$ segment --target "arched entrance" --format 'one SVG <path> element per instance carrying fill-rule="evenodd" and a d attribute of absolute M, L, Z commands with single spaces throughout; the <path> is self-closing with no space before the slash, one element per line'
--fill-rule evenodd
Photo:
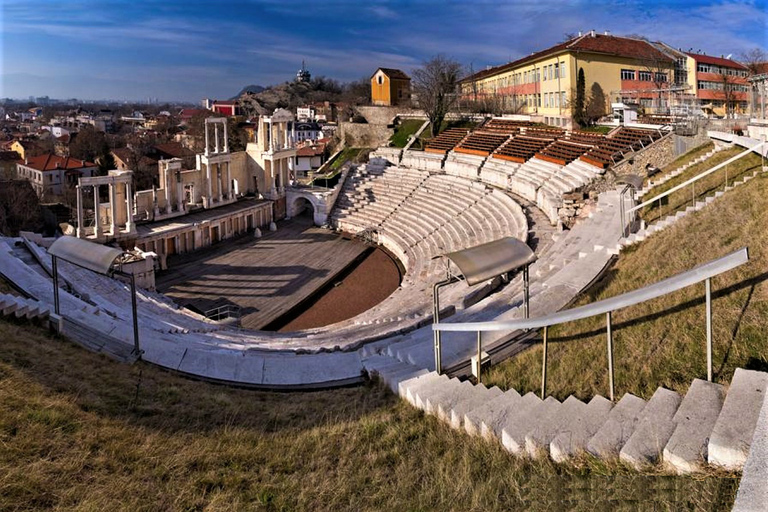
<path fill-rule="evenodd" d="M 308 217 L 314 221 L 314 217 L 315 209 L 313 204 L 305 197 L 297 197 L 294 201 L 292 207 L 292 217 Z"/>

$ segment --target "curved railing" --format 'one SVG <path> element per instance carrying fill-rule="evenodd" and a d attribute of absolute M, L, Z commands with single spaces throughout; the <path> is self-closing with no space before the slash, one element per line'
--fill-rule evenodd
<path fill-rule="evenodd" d="M 745 247 L 730 254 L 653 284 L 621 295 L 582 306 L 534 318 L 492 322 L 438 323 L 433 324 L 433 330 L 443 332 L 476 332 L 478 344 L 477 360 L 481 362 L 482 346 L 481 332 L 526 330 L 543 328 L 542 400 L 546 393 L 547 342 L 547 328 L 551 326 L 604 314 L 606 315 L 608 351 L 609 392 L 611 400 L 614 400 L 613 367 L 611 324 L 611 312 L 663 296 L 703 281 L 705 281 L 707 338 L 707 358 L 708 380 L 712 382 L 712 341 L 711 278 L 740 266 L 749 260 L 748 249 Z M 439 356 L 440 348 L 439 343 L 436 347 L 436 356 Z M 478 380 L 480 373 L 478 364 Z"/>

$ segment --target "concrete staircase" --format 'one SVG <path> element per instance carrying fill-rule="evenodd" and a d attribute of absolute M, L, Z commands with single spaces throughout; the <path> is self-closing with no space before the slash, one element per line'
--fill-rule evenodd
<path fill-rule="evenodd" d="M 645 227 L 630 235 L 619 240 L 618 244 L 615 249 L 616 253 L 625 247 L 635 244 L 644 240 L 652 234 L 663 230 L 673 225 L 677 222 L 691 213 L 698 211 L 704 208 L 727 192 L 746 183 L 756 177 L 762 172 L 757 170 L 726 186 L 712 195 L 698 201 L 684 209 L 669 215 Z"/>
<path fill-rule="evenodd" d="M 543 400 L 532 393 L 521 395 L 514 389 L 506 391 L 441 375 L 385 355 L 373 354 L 362 360 L 368 375 L 379 379 L 393 391 L 412 405 L 441 420 L 454 429 L 501 443 L 510 453 L 522 457 L 549 457 L 560 464 L 584 455 L 606 460 L 619 460 L 639 470 L 661 462 L 665 469 L 684 474 L 699 472 L 710 466 L 740 471 L 745 464 L 768 386 L 768 373 L 737 368 L 728 391 L 722 385 L 695 379 L 684 397 L 660 387 L 648 402 L 628 393 L 615 404 L 600 395 L 585 403 L 572 395 L 562 402 L 550 397 Z"/>
<path fill-rule="evenodd" d="M 44 322 L 50 317 L 50 309 L 45 305 L 32 299 L 27 299 L 13 295 L 0 293 L 0 315 L 7 317 L 22 318 Z"/>

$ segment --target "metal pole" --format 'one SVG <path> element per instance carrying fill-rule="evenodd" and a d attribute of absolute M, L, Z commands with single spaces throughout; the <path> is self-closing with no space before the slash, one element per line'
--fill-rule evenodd
<path fill-rule="evenodd" d="M 524 301 L 525 319 L 529 318 L 529 308 L 530 308 L 529 304 L 530 296 L 529 275 L 529 271 L 530 263 L 524 267 L 523 271 L 524 287 Z"/>
<path fill-rule="evenodd" d="M 55 314 L 60 316 L 60 307 L 59 296 L 58 281 L 57 256 L 52 256 L 52 262 L 53 284 L 53 289 L 55 309 Z"/>
<path fill-rule="evenodd" d="M 548 330 L 548 326 L 544 326 L 543 331 L 543 348 L 542 371 L 541 399 L 544 400 L 546 395 L 547 366 L 547 352 Z"/>
<path fill-rule="evenodd" d="M 139 344 L 139 333 L 138 324 L 137 305 L 136 292 L 135 277 L 133 273 L 130 274 L 131 294 L 132 306 L 133 320 L 134 342 L 134 348 L 133 352 L 136 354 L 137 358 L 141 357 L 141 352 Z"/>
<path fill-rule="evenodd" d="M 482 331 L 477 331 L 477 359 L 478 363 L 477 370 L 477 384 L 481 384 L 482 358 L 481 360 L 482 350 Z"/>
<path fill-rule="evenodd" d="M 613 356 L 613 345 L 611 323 L 611 312 L 606 312 L 607 339 L 608 361 L 609 383 L 609 392 L 610 400 L 613 401 L 614 399 L 614 379 Z"/>
<path fill-rule="evenodd" d="M 712 363 L 712 316 L 711 293 L 711 278 L 707 278 L 705 281 L 706 301 L 706 319 L 707 341 L 707 369 L 708 381 L 712 382 L 713 378 Z"/>

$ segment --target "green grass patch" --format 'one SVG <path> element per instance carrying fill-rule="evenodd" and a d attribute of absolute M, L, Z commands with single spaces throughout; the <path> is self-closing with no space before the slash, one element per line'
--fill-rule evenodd
<path fill-rule="evenodd" d="M 415 119 L 409 119 L 402 122 L 400 125 L 396 127 L 394 133 L 390 139 L 390 142 L 393 147 L 403 148 L 408 144 L 410 136 L 414 135 L 423 124 L 425 120 Z"/>
<path fill-rule="evenodd" d="M 338 170 L 346 163 L 355 159 L 365 148 L 358 148 L 348 147 L 343 149 L 339 155 L 329 164 L 329 170 L 334 171 Z"/>
<path fill-rule="evenodd" d="M 761 168 L 761 156 L 751 153 L 746 156 L 701 179 L 696 182 L 650 204 L 641 210 L 640 215 L 646 222 L 650 223 L 684 209 L 724 188 L 735 181 Z M 648 200 L 659 194 L 663 193 L 744 151 L 743 148 L 734 147 L 717 153 L 705 161 L 692 166 L 676 177 L 652 189 L 643 199 Z"/>
<path fill-rule="evenodd" d="M 602 279 L 583 294 L 574 305 L 581 305 L 611 297 L 654 283 L 746 246 L 751 254 L 749 263 L 713 279 L 713 304 L 714 376 L 717 383 L 729 384 L 736 367 L 768 371 L 768 340 L 765 335 L 768 325 L 768 239 L 764 235 L 768 219 L 768 175 L 762 174 L 747 184 L 728 193 L 709 207 L 689 215 L 669 228 L 624 251 Z M 704 287 L 703 282 L 672 294 L 612 313 L 616 396 L 632 393 L 647 399 L 660 385 L 684 394 L 693 379 L 707 377 Z M 600 316 L 551 328 L 548 358 L 548 392 L 561 400 L 572 394 L 583 399 L 608 393 L 607 355 L 605 318 Z M 539 345 L 491 369 L 485 381 L 488 386 L 497 385 L 503 389 L 514 388 L 522 393 L 540 390 L 542 349 Z"/>
<path fill-rule="evenodd" d="M 416 410 L 377 385 L 312 392 L 278 393 L 231 388 L 187 379 L 141 362 L 133 366 L 122 365 L 63 341 L 28 323 L 0 320 L 0 471 L 0 510 L 87 510 L 148 511 L 311 510 L 315 511 L 406 510 L 544 511 L 549 510 L 729 510 L 739 482 L 736 474 L 716 473 L 693 477 L 671 476 L 660 471 L 638 474 L 614 463 L 607 464 L 587 459 L 573 466 L 516 459 L 497 444 L 471 438 Z"/>
<path fill-rule="evenodd" d="M 596 125 L 594 126 L 588 126 L 583 128 L 579 128 L 580 131 L 596 133 L 607 135 L 611 131 L 616 127 L 614 126 L 608 126 Z"/>

